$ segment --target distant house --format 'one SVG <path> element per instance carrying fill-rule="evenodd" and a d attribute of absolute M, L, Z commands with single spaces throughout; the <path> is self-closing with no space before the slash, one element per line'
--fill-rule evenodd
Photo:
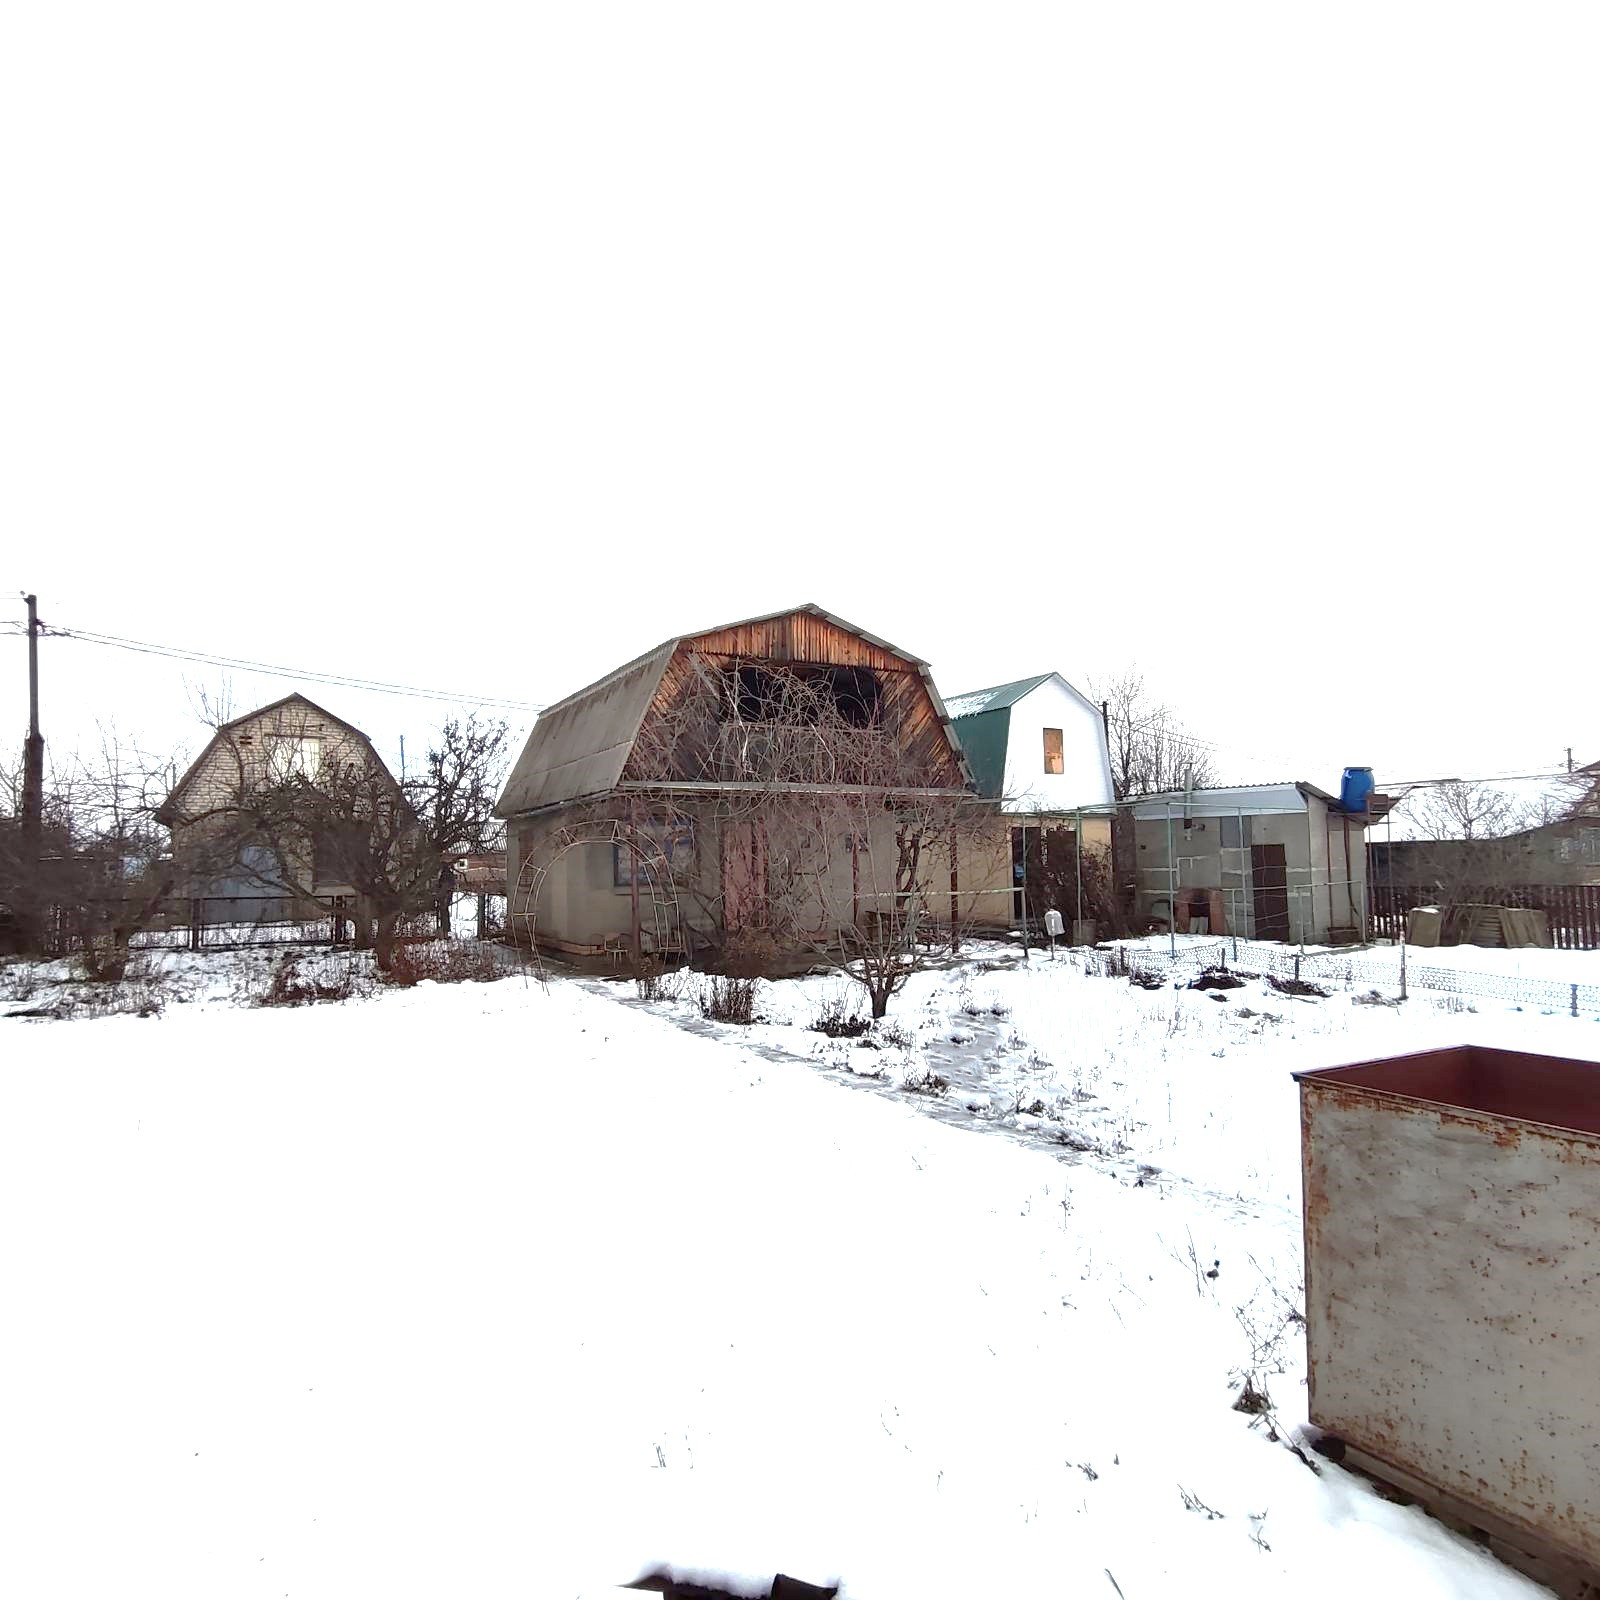
<path fill-rule="evenodd" d="M 1575 816 L 1490 839 L 1471 839 L 1372 841 L 1372 874 L 1376 884 L 1429 891 L 1440 903 L 1464 899 L 1493 901 L 1498 889 L 1600 885 L 1600 812 L 1588 815 L 1581 811 Z"/>
<path fill-rule="evenodd" d="M 1051 672 L 951 697 L 947 708 L 981 796 L 998 804 L 1009 831 L 1012 884 L 1009 919 L 1037 918 L 1044 908 L 1027 905 L 1023 892 L 1025 865 L 1036 845 L 1028 836 L 1033 829 L 1066 829 L 1081 837 L 1084 849 L 1109 853 L 1111 842 L 1111 806 L 1114 796 L 1107 739 L 1101 710 L 1057 672 Z"/>
<path fill-rule="evenodd" d="M 544 946 L 578 956 L 720 945 L 734 932 L 782 928 L 789 938 L 831 940 L 842 926 L 918 909 L 941 918 L 955 912 L 957 872 L 968 912 L 978 888 L 994 891 L 998 915 L 1005 884 L 968 855 L 954 863 L 896 828 L 917 810 L 945 804 L 953 816 L 979 805 L 968 767 L 926 662 L 811 604 L 672 638 L 542 712 L 500 796 L 495 813 L 507 820 L 509 913 L 515 930 Z"/>
<path fill-rule="evenodd" d="M 207 901 L 205 921 L 264 920 L 298 914 L 303 890 L 320 898 L 354 896 L 357 888 L 327 866 L 313 842 L 279 830 L 268 838 L 252 818 L 252 799 L 275 786 L 354 772 L 373 774 L 401 805 L 399 788 L 363 732 L 297 692 L 221 725 L 154 815 L 171 830 L 174 893 Z"/>
<path fill-rule="evenodd" d="M 1152 793 L 1133 802 L 1137 860 L 1137 909 L 1144 926 L 1323 944 L 1355 942 L 1364 936 L 1367 917 L 1366 827 L 1371 813 L 1344 810 L 1338 798 L 1305 781 Z"/>
<path fill-rule="evenodd" d="M 503 895 L 506 891 L 506 851 L 467 852 L 447 852 L 443 858 L 451 871 L 455 890 L 464 893 Z"/>

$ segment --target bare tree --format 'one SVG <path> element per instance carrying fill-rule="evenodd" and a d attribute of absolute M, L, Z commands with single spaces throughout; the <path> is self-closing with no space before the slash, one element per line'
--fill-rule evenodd
<path fill-rule="evenodd" d="M 1507 790 L 1480 780 L 1453 780 L 1416 789 L 1402 804 L 1416 839 L 1402 847 L 1408 860 L 1406 874 L 1432 890 L 1443 904 L 1458 903 L 1528 880 L 1529 846 L 1522 834 L 1530 824 L 1524 806 Z"/>
<path fill-rule="evenodd" d="M 1452 780 L 1420 789 L 1406 801 L 1406 809 L 1415 827 L 1426 838 L 1438 840 L 1485 840 L 1499 838 L 1515 830 L 1520 822 L 1516 799 L 1504 790 L 1482 781 Z"/>
<path fill-rule="evenodd" d="M 66 948 L 81 949 L 94 976 L 118 977 L 126 967 L 131 938 L 158 918 L 171 884 L 165 834 L 153 815 L 171 780 L 171 760 L 153 757 L 119 732 L 114 723 L 98 726 L 98 748 L 49 767 L 45 783 L 43 828 L 35 846 L 19 826 L 0 827 L 0 895 L 23 928 L 27 945 L 41 953 Z M 9 782 L 3 792 L 15 801 Z"/>
<path fill-rule="evenodd" d="M 332 896 L 349 895 L 353 901 L 347 911 L 359 947 L 376 947 L 379 969 L 390 968 L 401 919 L 433 907 L 438 886 L 440 859 L 404 792 L 365 739 L 344 726 L 325 739 L 311 711 L 288 706 L 274 709 L 271 724 L 241 719 L 219 725 L 202 769 L 190 774 L 181 802 L 171 797 L 162 812 L 173 828 L 174 853 L 190 893 L 203 893 L 221 876 L 289 904 L 322 906 Z"/>
<path fill-rule="evenodd" d="M 434 902 L 441 933 L 448 934 L 454 877 L 446 858 L 449 854 L 482 852 L 504 847 L 504 824 L 494 816 L 494 806 L 508 766 L 509 725 L 502 719 L 480 719 L 475 711 L 463 719 L 451 718 L 440 729 L 437 741 L 429 748 L 421 776 L 407 781 L 403 789 L 419 827 L 438 860 Z"/>
<path fill-rule="evenodd" d="M 1115 676 L 1090 680 L 1091 695 L 1105 705 L 1114 798 L 1118 800 L 1185 787 L 1205 787 L 1217 781 L 1210 749 L 1188 733 L 1173 709 L 1153 697 L 1140 673 L 1130 670 Z"/>
<path fill-rule="evenodd" d="M 294 772 L 252 793 L 247 815 L 254 832 L 269 841 L 299 894 L 309 898 L 318 879 L 349 885 L 356 894 L 358 945 L 373 940 L 379 970 L 390 969 L 401 919 L 432 906 L 437 892 L 439 856 L 392 776 L 376 759 L 345 762 L 330 772 Z M 315 866 L 309 882 L 304 868 L 308 858 Z"/>

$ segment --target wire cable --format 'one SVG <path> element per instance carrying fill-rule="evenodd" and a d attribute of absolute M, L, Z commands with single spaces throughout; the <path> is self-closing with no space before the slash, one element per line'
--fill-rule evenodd
<path fill-rule="evenodd" d="M 102 633 L 92 630 L 41 625 L 40 631 L 43 635 L 158 657 L 368 692 L 474 705 L 492 709 L 537 713 L 543 705 L 500 696 L 420 687 L 338 673 L 291 667 Z M 20 624 L 9 623 L 4 631 L 16 634 L 26 632 Z"/>

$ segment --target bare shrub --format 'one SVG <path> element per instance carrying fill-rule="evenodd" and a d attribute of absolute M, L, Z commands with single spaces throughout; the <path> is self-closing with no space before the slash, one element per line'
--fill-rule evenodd
<path fill-rule="evenodd" d="M 754 977 L 728 976 L 709 976 L 700 990 L 699 1005 L 702 1016 L 708 1020 L 743 1025 L 748 1025 L 755 1021 L 754 1006 L 758 983 Z"/>
<path fill-rule="evenodd" d="M 1232 1409 L 1249 1415 L 1260 1415 L 1272 1410 L 1272 1403 L 1264 1384 L 1258 1387 L 1254 1373 L 1246 1373 L 1241 1391 L 1233 1403 Z"/>
<path fill-rule="evenodd" d="M 832 1038 L 860 1038 L 874 1028 L 871 1019 L 861 1014 L 850 995 L 833 994 L 827 997 L 820 1004 L 810 1024 L 810 1029 Z"/>
<path fill-rule="evenodd" d="M 908 1071 L 902 1080 L 901 1087 L 908 1092 L 936 1096 L 940 1096 L 948 1092 L 951 1083 L 948 1078 L 924 1066 L 919 1066 Z"/>
<path fill-rule="evenodd" d="M 1179 1484 L 1179 1491 L 1185 1509 L 1202 1514 L 1208 1520 L 1220 1520 L 1225 1515 L 1207 1504 L 1197 1495 L 1192 1493 Z"/>
<path fill-rule="evenodd" d="M 871 1038 L 881 1048 L 911 1049 L 915 1043 L 915 1036 L 912 1031 L 897 1021 L 885 1018 L 871 1025 Z"/>
<path fill-rule="evenodd" d="M 1000 998 L 993 996 L 974 996 L 970 990 L 964 989 L 959 998 L 959 1010 L 966 1016 L 975 1020 L 991 1017 L 997 1020 L 1003 1020 L 1011 1015 L 1011 1007 Z"/>
<path fill-rule="evenodd" d="M 391 954 L 389 968 L 383 975 L 383 981 L 396 987 L 409 987 L 426 980 L 439 983 L 480 982 L 492 981 L 502 974 L 494 946 L 478 942 L 426 942 L 397 944 Z"/>
<path fill-rule="evenodd" d="M 255 1003 L 259 1007 L 299 1006 L 321 1001 L 344 1001 L 353 993 L 353 973 L 348 963 L 342 963 L 323 976 L 314 976 L 303 971 L 298 959 L 289 959 L 274 967 L 267 991 L 256 998 Z"/>
<path fill-rule="evenodd" d="M 96 937 L 85 945 L 78 958 L 84 978 L 91 983 L 120 983 L 125 978 L 129 959 L 128 946 L 120 941 Z"/>

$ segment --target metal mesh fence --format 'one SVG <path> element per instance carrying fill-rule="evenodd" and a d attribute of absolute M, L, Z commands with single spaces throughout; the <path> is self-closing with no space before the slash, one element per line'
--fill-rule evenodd
<path fill-rule="evenodd" d="M 1401 977 L 1396 965 L 1335 952 L 1299 952 L 1269 943 L 1242 941 L 1191 942 L 1172 952 L 1129 946 L 1125 951 L 1131 970 L 1158 973 L 1177 967 L 1199 969 L 1222 964 L 1282 978 L 1300 978 L 1328 988 L 1362 987 L 1398 992 Z M 1570 983 L 1407 963 L 1405 980 L 1408 987 L 1505 1002 L 1540 1011 L 1600 1015 L 1600 984 Z"/>

